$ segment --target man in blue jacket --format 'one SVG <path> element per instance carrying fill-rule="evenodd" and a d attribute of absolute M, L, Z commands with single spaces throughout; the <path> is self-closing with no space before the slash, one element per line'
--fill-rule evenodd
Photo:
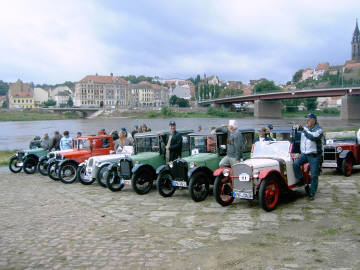
<path fill-rule="evenodd" d="M 69 135 L 69 131 L 64 131 L 63 135 L 65 135 L 61 138 L 60 143 L 60 150 L 65 150 L 72 149 L 72 139 Z"/>
<path fill-rule="evenodd" d="M 309 193 L 309 199 L 314 201 L 314 197 L 317 190 L 318 182 L 318 178 L 319 172 L 322 156 L 322 142 L 323 132 L 321 128 L 317 122 L 317 118 L 315 114 L 311 113 L 306 116 L 306 127 L 298 126 L 295 127 L 296 132 L 301 132 L 301 141 L 300 146 L 301 154 L 299 158 L 293 164 L 295 176 L 298 179 L 303 180 L 303 175 L 301 169 L 301 165 L 308 162 L 310 166 L 311 176 L 311 185 Z"/>

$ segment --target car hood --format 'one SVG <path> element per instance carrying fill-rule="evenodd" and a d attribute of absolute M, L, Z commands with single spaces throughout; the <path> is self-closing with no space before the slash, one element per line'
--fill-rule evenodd
<path fill-rule="evenodd" d="M 60 154 L 66 158 L 71 159 L 71 158 L 75 158 L 80 156 L 84 156 L 92 152 L 88 150 L 74 150 L 76 151 L 72 150 L 74 151 L 64 152 L 60 152 Z"/>
<path fill-rule="evenodd" d="M 158 157 L 160 154 L 157 152 L 144 152 L 142 153 L 141 153 L 131 156 L 131 158 L 133 161 L 133 162 L 137 161 L 142 164 L 143 163 L 148 163 L 144 161 Z"/>
<path fill-rule="evenodd" d="M 112 155 L 107 155 L 95 156 L 90 158 L 89 161 L 92 159 L 93 162 L 97 161 L 100 162 L 106 161 L 119 160 L 121 158 L 127 156 L 124 154 L 110 154 Z"/>
<path fill-rule="evenodd" d="M 192 162 L 196 162 L 200 163 L 212 160 L 217 158 L 217 154 L 209 153 L 201 153 L 199 154 L 198 154 L 190 156 L 183 158 L 185 160 L 189 163 Z"/>
<path fill-rule="evenodd" d="M 279 161 L 275 159 L 267 158 L 252 158 L 244 161 L 242 163 L 252 167 L 253 169 L 258 171 L 262 170 L 271 169 L 279 169 Z"/>

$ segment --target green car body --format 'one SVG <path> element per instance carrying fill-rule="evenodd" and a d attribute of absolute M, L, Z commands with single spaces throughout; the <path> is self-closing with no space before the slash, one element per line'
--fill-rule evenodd
<path fill-rule="evenodd" d="M 106 175 L 107 186 L 112 191 L 119 191 L 126 185 L 131 185 L 134 190 L 140 195 L 148 193 L 151 189 L 154 181 L 157 177 L 156 172 L 156 168 L 166 163 L 164 139 L 169 133 L 168 131 L 156 133 L 155 132 L 139 133 L 135 134 L 134 148 L 135 154 L 128 157 L 121 158 L 119 162 L 114 164 L 109 165 Z M 176 130 L 183 136 L 183 141 L 182 156 L 186 156 L 189 155 L 188 136 L 186 136 L 194 130 Z"/>
<path fill-rule="evenodd" d="M 23 168 L 25 173 L 31 174 L 36 172 L 36 168 L 40 158 L 46 156 L 49 152 L 48 150 L 41 148 L 33 148 L 35 149 L 30 149 L 18 151 L 17 154 L 10 157 L 9 162 L 9 168 L 12 172 L 17 173 L 21 171 Z"/>
<path fill-rule="evenodd" d="M 160 167 L 157 170 L 158 177 L 157 182 L 157 187 L 160 194 L 164 197 L 171 197 L 177 189 L 188 188 L 191 196 L 194 201 L 198 202 L 206 199 L 209 190 L 209 186 L 214 184 L 214 173 L 219 167 L 220 160 L 226 155 L 227 133 L 217 133 L 216 135 L 212 135 L 208 133 L 194 133 L 189 135 L 190 139 L 190 147 L 189 152 L 191 155 L 187 157 L 178 159 Z M 253 129 L 241 129 L 244 139 L 244 143 L 243 158 L 250 158 L 251 148 L 255 133 Z M 216 145 L 214 138 L 211 138 L 211 136 L 216 136 Z M 213 144 L 209 143 L 210 139 Z"/>

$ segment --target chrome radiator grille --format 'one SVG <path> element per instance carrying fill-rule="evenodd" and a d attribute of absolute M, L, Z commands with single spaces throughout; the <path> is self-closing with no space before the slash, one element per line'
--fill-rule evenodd
<path fill-rule="evenodd" d="M 251 179 L 252 175 L 252 168 L 245 164 L 241 164 L 239 163 L 232 166 L 232 176 L 233 188 L 234 192 L 243 193 L 253 194 L 253 180 Z M 247 175 L 249 180 L 245 181 L 243 181 L 247 178 L 242 177 Z"/>
<path fill-rule="evenodd" d="M 126 179 L 130 179 L 131 177 L 131 161 L 126 159 L 121 159 L 120 162 L 120 173 L 122 177 Z"/>
<path fill-rule="evenodd" d="M 177 159 L 173 161 L 173 167 L 171 168 L 171 172 L 175 179 L 176 180 L 187 180 L 187 174 L 188 168 L 187 163 L 185 160 L 181 159 Z"/>
<path fill-rule="evenodd" d="M 323 151 L 324 162 L 325 160 L 330 161 L 336 161 L 336 148 L 333 146 L 324 146 Z"/>

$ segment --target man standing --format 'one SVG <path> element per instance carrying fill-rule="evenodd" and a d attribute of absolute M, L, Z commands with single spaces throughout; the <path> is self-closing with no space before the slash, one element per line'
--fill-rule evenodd
<path fill-rule="evenodd" d="M 169 134 L 166 138 L 165 145 L 166 152 L 165 153 L 166 158 L 166 162 L 172 161 L 180 157 L 181 157 L 182 147 L 182 138 L 181 134 L 176 131 L 176 125 L 175 121 L 170 121 L 169 124 L 169 129 L 170 133 Z"/>
<path fill-rule="evenodd" d="M 60 150 L 60 141 L 62 137 L 59 132 L 60 131 L 56 131 L 54 132 L 54 136 L 51 140 L 50 147 L 50 149 L 59 150 Z"/>
<path fill-rule="evenodd" d="M 65 150 L 72 149 L 72 139 L 69 135 L 69 131 L 64 131 L 63 135 L 65 136 L 61 138 L 60 143 L 60 150 Z"/>
<path fill-rule="evenodd" d="M 227 155 L 220 161 L 219 166 L 220 167 L 229 167 L 233 165 L 234 163 L 238 162 L 242 159 L 244 143 L 243 137 L 241 132 L 238 128 L 237 123 L 235 120 L 229 120 L 228 127 L 226 128 L 221 127 L 216 130 L 221 132 L 228 133 L 227 142 Z"/>
<path fill-rule="evenodd" d="M 44 150 L 49 150 L 50 148 L 50 141 L 48 133 L 44 133 L 43 137 L 41 139 L 41 148 L 46 149 Z"/>
<path fill-rule="evenodd" d="M 311 185 L 309 193 L 309 199 L 314 201 L 314 197 L 317 190 L 320 165 L 322 157 L 322 140 L 323 132 L 321 128 L 317 122 L 317 118 L 315 114 L 311 113 L 306 116 L 306 127 L 298 126 L 295 127 L 296 132 L 301 132 L 301 139 L 300 146 L 301 154 L 299 158 L 293 164 L 295 176 L 297 179 L 302 180 L 303 176 L 301 168 L 301 165 L 308 162 L 310 166 L 311 176 Z"/>
<path fill-rule="evenodd" d="M 258 142 L 259 141 L 274 141 L 274 139 L 270 137 L 267 136 L 267 129 L 263 127 L 264 128 L 259 129 L 258 137 L 255 138 L 253 142 L 254 143 Z"/>

